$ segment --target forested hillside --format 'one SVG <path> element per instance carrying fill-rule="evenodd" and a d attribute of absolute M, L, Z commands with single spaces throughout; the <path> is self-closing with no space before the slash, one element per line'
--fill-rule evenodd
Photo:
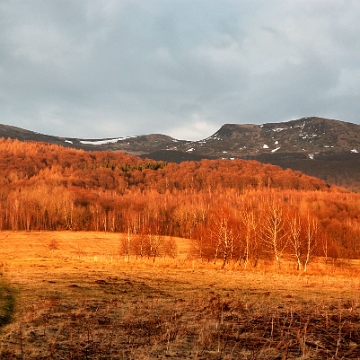
<path fill-rule="evenodd" d="M 129 235 L 121 250 L 125 253 L 156 258 L 165 252 L 169 256 L 175 251 L 170 243 L 162 244 L 162 235 L 183 237 L 194 240 L 193 256 L 201 257 L 205 261 L 220 261 L 224 264 L 231 260 L 247 265 L 255 265 L 259 259 L 269 258 L 281 265 L 283 256 L 291 256 L 299 267 L 305 267 L 313 255 L 329 257 L 356 257 L 360 255 L 360 196 L 328 185 L 320 180 L 292 170 L 283 170 L 279 167 L 246 160 L 207 160 L 177 164 L 144 160 L 117 152 L 86 152 L 43 143 L 26 143 L 0 139 L 0 230 L 85 230 L 125 232 Z"/>

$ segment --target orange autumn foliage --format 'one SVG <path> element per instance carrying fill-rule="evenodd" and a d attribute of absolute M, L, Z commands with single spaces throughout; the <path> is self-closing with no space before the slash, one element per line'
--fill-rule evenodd
<path fill-rule="evenodd" d="M 208 261 L 220 259 L 226 263 L 230 260 L 255 264 L 259 257 L 272 257 L 275 249 L 271 239 L 271 231 L 278 231 L 277 236 L 282 239 L 280 255 L 291 253 L 291 244 L 285 240 L 290 236 L 290 225 L 294 216 L 301 219 L 302 228 L 300 232 L 303 242 L 299 244 L 305 249 L 306 227 L 310 220 L 317 223 L 317 235 L 311 255 L 324 255 L 324 247 L 333 249 L 331 254 L 344 257 L 360 256 L 359 235 L 360 207 L 359 195 L 331 186 L 320 180 L 289 169 L 284 171 L 280 167 L 247 160 L 206 160 L 176 164 L 147 160 L 117 152 L 86 152 L 43 143 L 23 143 L 18 141 L 0 139 L 0 230 L 88 230 L 126 232 L 130 231 L 134 234 L 179 236 L 194 239 L 194 256 L 199 256 Z M 282 228 L 264 230 L 264 224 L 269 224 L 269 203 L 275 199 Z M 244 214 L 251 214 L 251 224 Z"/>

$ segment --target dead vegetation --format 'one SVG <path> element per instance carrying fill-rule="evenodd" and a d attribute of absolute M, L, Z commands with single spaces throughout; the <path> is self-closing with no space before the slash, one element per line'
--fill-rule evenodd
<path fill-rule="evenodd" d="M 221 271 L 221 264 L 202 264 L 184 257 L 189 244 L 182 240 L 177 240 L 180 256 L 156 261 L 119 256 L 120 234 L 60 232 L 56 233 L 1 232 L 0 237 L 0 261 L 5 284 L 0 293 L 0 319 L 7 318 L 0 330 L 0 359 L 248 359 L 348 359 L 360 357 L 360 282 L 356 275 L 359 265 L 355 262 L 336 266 L 317 263 L 310 264 L 307 274 L 298 275 L 292 268 L 277 270 L 276 266 L 262 264 L 256 269 L 229 265 Z"/>

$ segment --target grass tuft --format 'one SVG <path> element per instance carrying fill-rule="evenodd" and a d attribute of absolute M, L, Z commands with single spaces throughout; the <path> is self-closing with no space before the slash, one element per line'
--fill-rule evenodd
<path fill-rule="evenodd" d="M 3 281 L 1 282 L 0 283 L 0 327 L 1 327 L 10 323 L 12 319 L 15 309 L 15 293 L 11 288 L 9 284 L 7 284 Z"/>

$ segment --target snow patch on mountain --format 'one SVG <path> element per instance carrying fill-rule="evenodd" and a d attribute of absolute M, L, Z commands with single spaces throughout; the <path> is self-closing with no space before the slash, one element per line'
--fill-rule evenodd
<path fill-rule="evenodd" d="M 278 147 L 272 150 L 271 149 L 271 153 L 274 153 L 280 149 L 280 147 Z"/>
<path fill-rule="evenodd" d="M 89 140 L 81 140 L 79 141 L 81 144 L 98 146 L 101 145 L 111 144 L 116 143 L 119 141 L 120 141 L 131 138 L 132 137 L 122 137 L 113 139 L 97 140 L 93 141 Z"/>
<path fill-rule="evenodd" d="M 317 134 L 310 134 L 304 133 L 300 133 L 299 135 L 303 140 L 308 139 L 314 138 L 318 136 Z"/>

